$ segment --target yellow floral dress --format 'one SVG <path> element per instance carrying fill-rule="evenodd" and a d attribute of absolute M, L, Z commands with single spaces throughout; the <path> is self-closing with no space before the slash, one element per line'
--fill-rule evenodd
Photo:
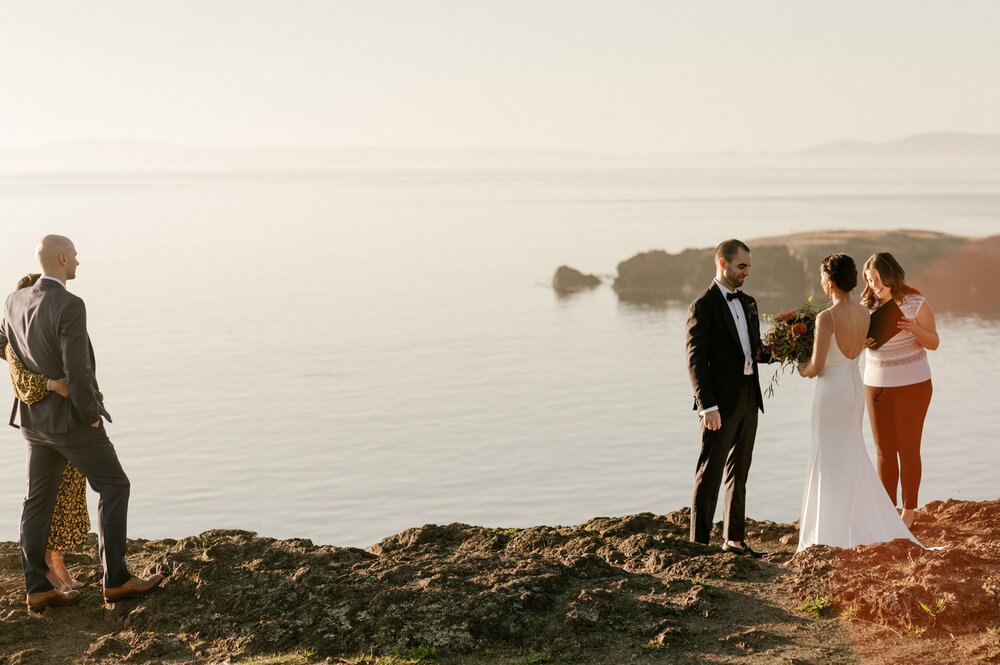
<path fill-rule="evenodd" d="M 72 464 L 67 463 L 60 484 L 47 547 L 49 551 L 69 551 L 77 548 L 86 542 L 91 525 L 86 503 L 85 478 Z M 41 400 L 50 392 L 47 388 L 48 377 L 32 372 L 25 367 L 7 345 L 0 355 L 7 360 L 16 397 L 23 402 L 31 404 Z"/>

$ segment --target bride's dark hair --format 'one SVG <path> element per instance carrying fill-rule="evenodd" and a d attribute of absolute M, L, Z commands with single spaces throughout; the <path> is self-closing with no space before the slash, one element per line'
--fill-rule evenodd
<path fill-rule="evenodd" d="M 857 286 L 858 280 L 858 272 L 855 263 L 851 257 L 842 253 L 828 256 L 824 259 L 821 265 L 821 270 L 828 280 L 832 283 L 839 289 L 845 292 L 850 292 Z"/>

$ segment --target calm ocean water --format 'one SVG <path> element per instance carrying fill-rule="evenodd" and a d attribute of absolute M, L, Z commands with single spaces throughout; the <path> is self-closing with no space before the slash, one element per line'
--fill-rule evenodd
<path fill-rule="evenodd" d="M 1000 171 L 527 170 L 523 171 L 352 171 L 317 173 L 0 175 L 0 284 L 9 287 L 33 267 L 34 244 L 47 231 L 72 236 L 82 263 L 71 289 L 86 299 L 100 382 L 115 422 L 108 428 L 133 485 L 129 530 L 132 537 L 182 537 L 213 528 L 244 528 L 275 537 L 307 537 L 321 543 L 364 546 L 411 526 L 457 521 L 502 527 L 577 523 L 594 516 L 673 511 L 689 503 L 698 435 L 683 358 L 684 302 L 644 307 L 619 302 L 608 286 L 567 298 L 556 297 L 548 283 L 562 262 L 595 274 L 613 274 L 617 263 L 643 250 L 712 246 L 725 237 L 753 237 L 834 228 L 917 228 L 980 236 L 996 233 L 1000 216 Z M 942 348 L 931 355 L 935 392 L 925 431 L 922 500 L 996 498 L 997 377 L 1000 373 L 996 320 L 941 316 Z M 797 520 L 807 459 L 812 383 L 788 374 L 762 417 L 748 491 L 750 516 L 781 521 Z M 6 428 L 0 440 L 0 540 L 16 540 L 24 479 L 24 445 L 18 431 Z"/>

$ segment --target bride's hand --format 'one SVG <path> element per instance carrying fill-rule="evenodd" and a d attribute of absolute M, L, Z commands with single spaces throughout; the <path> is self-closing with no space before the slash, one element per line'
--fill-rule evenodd
<path fill-rule="evenodd" d="M 865 348 L 870 348 L 874 346 L 875 342 L 874 338 L 870 337 L 866 339 L 865 344 Z"/>
<path fill-rule="evenodd" d="M 798 373 L 802 376 L 808 378 L 805 370 L 808 365 L 808 363 L 799 362 L 797 366 Z"/>

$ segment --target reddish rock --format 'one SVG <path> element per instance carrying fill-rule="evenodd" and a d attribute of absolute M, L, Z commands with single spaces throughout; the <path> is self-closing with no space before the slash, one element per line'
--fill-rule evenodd
<path fill-rule="evenodd" d="M 928 299 L 935 311 L 945 311 L 958 314 L 978 314 L 991 317 L 1000 316 L 1000 292 L 996 285 L 996 263 L 1000 254 L 1000 234 L 986 238 L 970 240 L 951 253 L 933 262 L 921 271 L 918 266 L 913 278 L 914 284 Z"/>

